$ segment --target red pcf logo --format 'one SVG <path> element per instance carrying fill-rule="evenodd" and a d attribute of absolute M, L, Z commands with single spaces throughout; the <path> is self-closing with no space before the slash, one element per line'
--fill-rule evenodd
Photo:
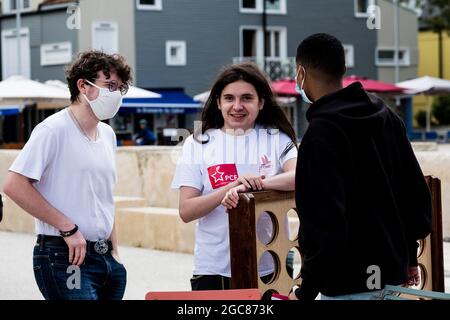
<path fill-rule="evenodd" d="M 213 189 L 216 189 L 224 186 L 238 179 L 237 169 L 235 164 L 222 164 L 220 165 L 212 166 L 208 168 L 208 173 L 211 184 Z"/>

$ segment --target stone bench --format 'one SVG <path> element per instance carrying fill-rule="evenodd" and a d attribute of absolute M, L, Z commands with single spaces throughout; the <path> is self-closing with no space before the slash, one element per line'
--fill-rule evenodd
<path fill-rule="evenodd" d="M 23 233 L 35 233 L 34 222 L 34 218 L 23 210 L 7 196 L 3 195 L 4 203 L 4 218 L 0 225 L 0 230 L 7 231 Z M 136 207 L 145 206 L 145 199 L 137 197 L 128 197 L 118 196 L 114 198 L 115 206 L 117 211 L 127 207 Z"/>
<path fill-rule="evenodd" d="M 121 245 L 125 245 L 177 252 L 192 253 L 194 248 L 195 232 L 195 222 L 188 223 L 184 223 L 179 216 L 178 209 L 154 207 L 140 207 L 136 208 L 130 208 L 118 209 L 116 213 L 116 224 L 119 242 Z"/>
<path fill-rule="evenodd" d="M 195 221 L 186 224 L 179 218 L 178 209 L 171 208 L 147 207 L 145 199 L 138 197 L 132 197 L 116 196 L 114 197 L 116 212 L 116 225 L 119 243 L 121 245 L 150 248 L 153 249 L 187 253 L 193 253 L 195 242 Z M 4 218 L 0 225 L 0 230 L 7 231 L 25 233 L 34 233 L 34 218 L 24 211 L 6 196 L 3 194 L 4 204 Z M 298 231 L 298 219 L 289 218 L 290 233 L 295 235 Z"/>

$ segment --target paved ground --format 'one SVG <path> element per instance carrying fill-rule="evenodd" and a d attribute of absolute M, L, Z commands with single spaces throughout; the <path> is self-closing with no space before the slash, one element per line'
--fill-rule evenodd
<path fill-rule="evenodd" d="M 184 254 L 129 247 L 120 247 L 121 258 L 126 266 L 128 273 L 128 282 L 124 299 L 142 300 L 148 291 L 190 291 L 189 281 L 193 263 L 193 256 L 189 254 Z M 32 251 L 35 240 L 35 235 L 4 232 L 0 232 L 0 254 L 2 258 L 0 266 L 0 300 L 10 299 L 14 300 L 43 299 L 35 283 L 32 267 Z M 446 242 L 444 248 L 446 291 L 450 293 L 450 243 Z"/>
<path fill-rule="evenodd" d="M 128 281 L 124 299 L 144 300 L 145 293 L 149 291 L 183 291 L 190 290 L 189 280 L 192 274 L 193 256 L 189 254 L 184 254 L 130 247 L 119 247 L 121 258 L 127 269 Z M 0 300 L 11 299 L 13 300 L 43 299 L 35 283 L 32 266 L 32 252 L 35 241 L 35 235 L 4 232 L 0 232 L 0 256 L 2 257 L 0 267 Z"/>

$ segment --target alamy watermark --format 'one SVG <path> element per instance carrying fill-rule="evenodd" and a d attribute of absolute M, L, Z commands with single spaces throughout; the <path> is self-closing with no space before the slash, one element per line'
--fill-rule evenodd
<path fill-rule="evenodd" d="M 80 5 L 73 4 L 67 7 L 67 13 L 69 16 L 66 21 L 66 25 L 69 30 L 72 30 L 77 29 L 77 30 L 81 29 L 81 10 L 79 6 Z"/>
<path fill-rule="evenodd" d="M 370 290 L 380 290 L 381 288 L 381 270 L 379 266 L 375 265 L 370 265 L 369 267 L 368 265 L 366 272 L 369 276 L 366 282 L 367 288 Z"/>
<path fill-rule="evenodd" d="M 81 289 L 81 271 L 79 267 L 75 265 L 71 265 L 67 268 L 66 273 L 70 275 L 66 281 L 66 285 L 69 290 L 77 289 Z"/>
<path fill-rule="evenodd" d="M 192 138 L 196 137 L 193 142 L 184 147 L 181 159 L 179 149 L 172 150 L 171 158 L 174 163 L 189 165 L 220 163 L 231 163 L 247 165 L 255 165 L 261 163 L 261 156 L 266 156 L 265 159 L 274 160 L 281 155 L 279 151 L 287 146 L 289 140 L 283 141 L 282 134 L 279 129 L 273 128 L 265 128 L 259 127 L 246 130 L 238 129 L 225 129 L 227 130 L 215 129 L 209 130 L 205 133 L 201 132 L 202 126 L 202 121 L 194 121 L 194 133 Z M 172 135 L 171 140 L 178 143 L 177 146 L 184 144 L 191 134 L 187 129 L 177 129 L 176 134 Z"/>
<path fill-rule="evenodd" d="M 380 30 L 381 28 L 381 10 L 379 6 L 375 5 L 369 5 L 367 9 L 368 19 L 367 17 L 366 25 L 369 30 L 375 30 L 373 29 Z"/>

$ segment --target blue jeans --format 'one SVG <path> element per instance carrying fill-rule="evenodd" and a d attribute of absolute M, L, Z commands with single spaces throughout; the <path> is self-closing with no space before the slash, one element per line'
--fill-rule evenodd
<path fill-rule="evenodd" d="M 321 300 L 383 300 L 383 290 L 373 290 L 375 291 L 363 292 L 359 293 L 342 295 L 336 296 L 326 296 L 322 294 L 321 295 Z"/>
<path fill-rule="evenodd" d="M 124 266 L 113 258 L 110 250 L 103 255 L 96 252 L 88 246 L 84 262 L 79 268 L 75 266 L 71 266 L 68 261 L 68 246 L 44 245 L 37 243 L 34 248 L 33 257 L 33 264 L 35 279 L 40 291 L 46 300 L 121 300 L 124 294 L 126 285 L 126 270 Z"/>

